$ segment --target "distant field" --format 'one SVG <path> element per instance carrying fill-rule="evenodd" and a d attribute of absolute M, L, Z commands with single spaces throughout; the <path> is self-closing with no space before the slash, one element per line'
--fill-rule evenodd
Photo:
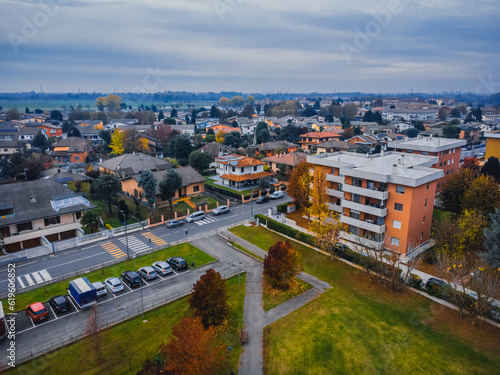
<path fill-rule="evenodd" d="M 14 108 L 17 108 L 19 112 L 24 112 L 27 106 L 32 111 L 37 108 L 44 110 L 51 110 L 55 109 L 62 110 L 61 105 L 66 105 L 66 107 L 81 105 L 84 110 L 87 110 L 86 105 L 90 105 L 90 110 L 96 110 L 94 106 L 95 102 L 94 100 L 86 100 L 80 101 L 67 99 L 69 100 L 0 100 L 0 105 L 4 111 Z M 148 105 L 155 104 L 160 109 L 166 107 L 170 108 L 171 103 L 161 103 L 139 102 L 125 101 L 126 104 L 135 107 L 141 104 Z M 187 104 L 193 105 L 198 108 L 204 106 L 208 109 L 215 102 L 191 102 L 193 103 L 182 103 L 180 106 L 181 110 L 187 108 Z"/>

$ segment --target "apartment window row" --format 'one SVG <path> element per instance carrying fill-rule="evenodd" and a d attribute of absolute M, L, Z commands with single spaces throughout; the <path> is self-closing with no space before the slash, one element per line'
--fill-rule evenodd
<path fill-rule="evenodd" d="M 51 218 L 45 219 L 44 220 L 44 225 L 47 226 L 58 224 L 60 224 L 60 216 L 59 216 Z"/>

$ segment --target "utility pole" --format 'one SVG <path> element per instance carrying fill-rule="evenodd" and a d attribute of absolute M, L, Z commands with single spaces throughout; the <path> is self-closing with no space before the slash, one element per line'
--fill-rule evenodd
<path fill-rule="evenodd" d="M 127 230 L 126 219 L 127 219 L 125 214 L 123 210 L 119 211 L 121 212 L 124 218 L 124 222 L 123 223 L 125 227 L 126 242 L 127 256 L 127 260 L 129 260 L 129 254 L 128 237 Z M 135 261 L 135 258 L 134 259 Z"/>

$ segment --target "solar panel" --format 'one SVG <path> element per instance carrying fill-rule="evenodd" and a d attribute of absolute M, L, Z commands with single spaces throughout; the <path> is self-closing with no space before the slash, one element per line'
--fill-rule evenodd
<path fill-rule="evenodd" d="M 58 213 L 60 209 L 80 205 L 90 206 L 90 202 L 84 198 L 80 196 L 73 196 L 75 197 L 70 197 L 62 199 L 57 200 L 53 200 L 52 199 L 51 204 L 53 208 Z"/>

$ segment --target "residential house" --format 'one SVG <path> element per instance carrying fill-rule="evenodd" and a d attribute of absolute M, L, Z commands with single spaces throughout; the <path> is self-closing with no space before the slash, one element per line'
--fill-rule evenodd
<path fill-rule="evenodd" d="M 92 141 L 76 137 L 68 137 L 57 142 L 52 145 L 49 154 L 52 159 L 52 163 L 56 164 L 65 163 L 85 163 L 87 157 L 92 149 Z"/>
<path fill-rule="evenodd" d="M 340 140 L 341 134 L 337 132 L 310 132 L 301 135 L 299 143 L 301 145 L 301 149 L 307 152 L 316 152 L 317 145 L 328 141 L 335 140 Z"/>
<path fill-rule="evenodd" d="M 388 149 L 390 149 L 405 153 L 425 155 L 433 156 L 438 158 L 437 162 L 431 167 L 443 170 L 443 176 L 436 181 L 437 185 L 436 189 L 439 193 L 444 183 L 448 177 L 459 170 L 461 155 L 461 148 L 466 144 L 465 140 L 450 139 L 446 138 L 422 137 L 419 135 L 417 138 L 391 142 L 387 144 Z"/>
<path fill-rule="evenodd" d="M 259 154 L 263 155 L 267 157 L 276 155 L 276 153 L 288 153 L 297 151 L 298 145 L 290 142 L 282 141 L 275 141 L 271 142 L 267 142 L 255 146 L 255 151 L 256 155 Z"/>
<path fill-rule="evenodd" d="M 347 140 L 347 142 L 356 146 L 357 147 L 363 145 L 365 145 L 369 147 L 370 153 L 374 151 L 376 146 L 376 145 L 380 143 L 380 139 L 377 136 L 373 135 L 365 134 L 363 135 L 357 135 Z"/>
<path fill-rule="evenodd" d="M 275 154 L 277 155 L 267 157 L 262 159 L 262 161 L 266 162 L 274 173 L 278 173 L 281 165 L 286 165 L 285 175 L 292 175 L 293 171 L 301 162 L 306 160 L 307 156 L 305 153 L 299 152 L 291 152 L 286 154 Z"/>
<path fill-rule="evenodd" d="M 174 199 L 199 195 L 204 193 L 205 178 L 202 176 L 191 167 L 187 166 L 187 167 L 178 168 L 174 169 L 176 173 L 178 173 L 182 180 L 182 187 L 176 193 Z M 137 186 L 140 179 L 140 174 L 135 174 L 122 178 L 122 190 L 128 195 L 137 197 L 143 189 Z M 157 207 L 167 206 L 169 200 L 162 200 L 159 184 L 164 178 L 168 170 L 154 171 L 153 174 L 157 182 L 156 199 L 157 197 Z"/>
<path fill-rule="evenodd" d="M 52 179 L 62 184 L 67 187 L 70 182 L 75 182 L 79 181 L 84 182 L 89 182 L 93 180 L 92 178 L 88 176 L 84 173 L 80 173 L 73 169 L 50 168 L 50 169 L 40 172 L 40 179 Z"/>
<path fill-rule="evenodd" d="M 494 132 L 483 134 L 487 138 L 486 143 L 485 160 L 489 160 L 487 159 L 492 156 L 496 157 L 500 159 L 500 131 L 494 131 Z"/>
<path fill-rule="evenodd" d="M 234 149 L 228 146 L 215 142 L 210 142 L 198 149 L 196 151 L 204 153 L 209 153 L 214 159 L 219 156 L 228 155 L 232 153 L 234 153 Z"/>
<path fill-rule="evenodd" d="M 91 126 L 87 126 L 75 125 L 75 128 L 80 132 L 81 136 L 81 138 L 91 141 L 94 146 L 99 144 L 103 142 L 102 138 L 100 136 L 100 131 L 102 131 Z"/>
<path fill-rule="evenodd" d="M 61 126 L 56 125 L 49 123 L 41 123 L 37 125 L 37 128 L 41 129 L 46 135 L 48 138 L 55 137 L 60 137 L 63 135 L 63 131 Z"/>
<path fill-rule="evenodd" d="M 335 141 L 330 141 L 324 142 L 318 145 L 316 151 L 318 154 L 323 153 L 330 153 L 334 152 L 343 151 L 347 152 L 355 150 L 357 146 L 346 141 L 342 141 L 334 140 Z"/>
<path fill-rule="evenodd" d="M 478 142 L 481 135 L 481 127 L 468 124 L 469 125 L 466 125 L 460 126 L 461 130 L 459 138 L 462 139 L 466 140 L 468 142 Z"/>
<path fill-rule="evenodd" d="M 341 152 L 308 156 L 307 161 L 316 168 L 321 168 L 325 172 L 327 185 L 326 192 L 328 198 L 327 205 L 330 210 L 338 213 L 340 222 L 347 226 L 347 230 L 341 233 L 341 239 L 359 248 L 360 245 L 381 250 L 385 249 L 405 256 L 414 250 L 420 252 L 428 248 L 431 232 L 431 227 L 437 181 L 443 176 L 443 171 L 430 167 L 437 163 L 439 157 L 381 151 L 380 154 L 371 155 Z"/>
<path fill-rule="evenodd" d="M 230 187 L 241 188 L 258 185 L 260 177 L 269 177 L 273 174 L 264 171 L 265 162 L 256 159 L 234 154 L 224 156 L 220 156 L 216 158 L 217 166 L 217 171 L 220 176 L 221 182 L 222 184 Z"/>
<path fill-rule="evenodd" d="M 55 180 L 47 179 L 0 185 L 0 232 L 4 242 L 6 252 L 12 252 L 44 245 L 50 242 L 71 238 L 78 236 L 81 229 L 80 218 L 85 211 L 95 208 L 96 206 L 83 197 L 78 195 Z"/>
<path fill-rule="evenodd" d="M 134 153 L 132 154 L 126 154 L 103 161 L 99 163 L 99 170 L 103 173 L 109 173 L 116 174 L 118 177 L 123 178 L 130 176 L 141 174 L 143 170 L 149 170 L 153 172 L 159 171 L 163 171 L 172 167 L 172 163 L 158 158 L 146 155 L 142 153 Z"/>
<path fill-rule="evenodd" d="M 36 136 L 41 130 L 35 127 L 16 128 L 12 127 L 12 123 L 6 123 L 4 128 L 4 124 L 0 128 L 0 156 L 12 156 L 14 153 L 22 151 L 28 151 L 33 149 L 32 144 Z M 47 136 L 43 131 L 42 133 L 46 138 Z"/>
<path fill-rule="evenodd" d="M 212 126 L 211 126 L 206 129 L 211 129 L 215 132 L 213 133 L 216 134 L 220 132 L 229 133 L 236 131 L 240 133 L 241 133 L 241 129 L 238 127 L 233 127 L 225 125 L 220 124 Z"/>

